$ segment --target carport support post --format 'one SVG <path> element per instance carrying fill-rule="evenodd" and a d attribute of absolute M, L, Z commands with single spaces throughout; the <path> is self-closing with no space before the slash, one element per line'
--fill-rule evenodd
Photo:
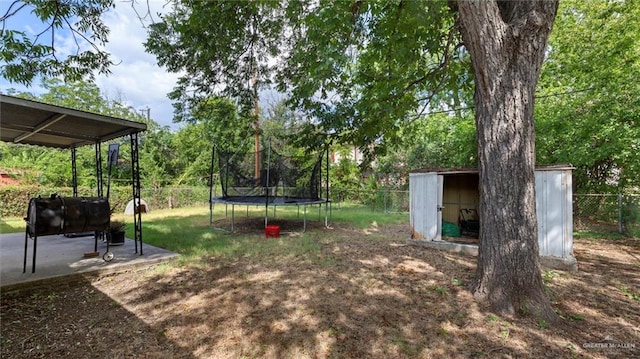
<path fill-rule="evenodd" d="M 329 223 L 328 219 L 329 205 L 330 200 L 329 197 L 329 163 L 330 163 L 329 159 L 330 153 L 329 154 L 331 142 L 330 140 L 326 147 L 326 165 L 325 174 L 326 178 L 325 185 L 326 194 L 325 203 L 325 228 L 327 228 Z"/>
<path fill-rule="evenodd" d="M 77 153 L 76 148 L 75 146 L 71 148 L 71 152 L 72 172 L 72 177 L 73 195 L 74 197 L 78 197 L 78 189 L 77 174 L 76 155 Z"/>
<path fill-rule="evenodd" d="M 97 196 L 102 199 L 103 195 L 103 186 L 102 165 L 101 142 L 97 142 L 95 145 L 95 161 L 96 169 L 97 191 Z M 94 235 L 94 252 L 98 252 L 98 237 L 103 238 L 103 233 L 96 232 Z"/>
<path fill-rule="evenodd" d="M 141 204 L 141 192 L 140 175 L 138 149 L 138 133 L 136 132 L 130 134 L 131 150 L 132 176 L 132 186 L 134 209 L 134 238 L 136 254 L 138 251 L 138 240 L 140 243 L 140 255 L 143 255 L 142 238 L 141 210 L 135 210 L 137 205 L 139 208 Z"/>
<path fill-rule="evenodd" d="M 102 143 L 98 142 L 95 145 L 95 162 L 96 168 L 97 190 L 97 196 L 99 197 L 103 197 L 103 186 L 102 165 L 101 144 Z"/>

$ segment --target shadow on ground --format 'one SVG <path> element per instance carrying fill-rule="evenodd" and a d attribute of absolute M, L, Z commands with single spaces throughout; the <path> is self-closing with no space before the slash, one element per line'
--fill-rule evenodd
<path fill-rule="evenodd" d="M 190 267 L 165 266 L 104 277 L 66 289 L 58 289 L 29 295 L 23 304 L 19 299 L 3 301 L 2 354 L 31 356 L 29 350 L 44 354 L 75 353 L 99 357 L 109 345 L 118 345 L 117 356 L 225 358 L 430 358 L 517 357 L 521 358 L 628 357 L 638 354 L 638 348 L 593 349 L 584 343 L 634 344 L 637 348 L 640 319 L 636 300 L 619 289 L 624 285 L 630 293 L 639 293 L 636 257 L 640 252 L 635 246 L 612 247 L 631 254 L 621 260 L 614 252 L 598 257 L 600 243 L 576 244 L 576 255 L 580 264 L 579 273 L 546 272 L 545 281 L 563 322 L 550 328 L 532 316 L 523 318 L 505 318 L 494 315 L 475 301 L 466 289 L 475 272 L 475 258 L 404 245 L 409 230 L 402 225 L 362 230 L 337 225 L 333 228 L 266 240 L 262 233 L 251 236 L 215 235 L 212 241 L 243 240 L 246 248 L 261 248 L 230 256 L 209 256 Z M 51 329 L 42 333 L 24 331 L 37 326 Z M 77 311 L 73 318 L 63 318 L 64 312 Z M 72 347 L 57 348 L 61 340 Z"/>

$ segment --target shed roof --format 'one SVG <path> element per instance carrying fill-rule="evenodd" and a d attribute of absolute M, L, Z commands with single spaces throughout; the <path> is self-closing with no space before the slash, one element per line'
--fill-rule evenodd
<path fill-rule="evenodd" d="M 426 173 L 435 172 L 439 174 L 447 175 L 462 174 L 477 174 L 480 170 L 476 167 L 464 167 L 462 168 L 430 168 L 416 169 L 409 172 L 412 173 Z M 570 164 L 559 164 L 555 165 L 540 165 L 535 167 L 535 171 L 555 171 L 572 170 L 576 168 Z"/>
<path fill-rule="evenodd" d="M 117 138 L 146 130 L 146 124 L 98 114 L 43 103 L 0 94 L 0 141 L 60 148 L 71 148 L 108 141 Z"/>

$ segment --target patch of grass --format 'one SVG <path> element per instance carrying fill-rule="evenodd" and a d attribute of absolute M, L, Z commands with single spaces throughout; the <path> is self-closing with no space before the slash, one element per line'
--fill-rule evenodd
<path fill-rule="evenodd" d="M 19 217 L 8 217 L 0 219 L 0 234 L 24 232 L 25 230 L 25 222 L 23 218 Z"/>
<path fill-rule="evenodd" d="M 623 285 L 622 285 L 620 289 L 626 297 L 627 297 L 636 301 L 640 301 L 640 295 L 637 294 L 632 292 L 627 286 Z"/>
<path fill-rule="evenodd" d="M 56 292 L 51 292 L 47 297 L 48 300 L 53 302 L 54 301 L 58 298 L 58 294 L 54 293 Z"/>
<path fill-rule="evenodd" d="M 430 289 L 434 291 L 436 293 L 442 296 L 446 296 L 449 295 L 448 289 L 445 287 L 438 286 L 435 285 L 430 287 Z"/>
<path fill-rule="evenodd" d="M 323 256 L 321 252 L 320 237 L 323 242 L 332 241 L 331 232 L 323 233 L 321 237 L 316 233 L 308 232 L 298 236 L 282 236 L 278 238 L 265 238 L 264 233 L 258 230 L 247 233 L 231 233 L 209 228 L 209 207 L 196 207 L 171 210 L 158 210 L 143 215 L 143 242 L 181 254 L 180 258 L 170 264 L 178 266 L 197 265 L 206 265 L 211 257 L 216 257 L 221 260 L 238 256 L 268 258 L 272 256 L 283 255 L 309 260 L 314 263 L 328 266 L 336 264 L 335 258 Z M 398 218 L 384 219 L 392 215 L 367 213 L 361 208 L 344 208 L 340 210 L 340 220 L 350 223 L 359 223 L 364 226 L 369 226 L 373 223 L 386 223 L 407 220 Z M 299 218 L 296 208 L 277 208 L 277 219 Z M 264 208 L 255 208 L 249 207 L 247 211 L 236 209 L 236 218 L 247 215 L 252 216 L 264 216 Z M 214 220 L 224 216 L 224 207 L 218 205 L 214 212 Z M 308 211 L 307 220 L 317 220 L 318 211 Z M 134 237 L 133 225 L 127 227 L 127 238 Z M 123 216 L 113 216 L 118 219 Z M 324 208 L 321 213 L 324 217 Z"/>
<path fill-rule="evenodd" d="M 493 314 L 489 314 L 488 317 L 489 321 L 491 322 L 495 322 L 499 320 L 499 317 Z"/>
<path fill-rule="evenodd" d="M 542 319 L 538 321 L 538 327 L 541 329 L 545 329 L 549 328 L 549 324 L 544 320 L 542 320 Z"/>
<path fill-rule="evenodd" d="M 240 243 L 230 236 L 211 230 L 208 225 L 208 217 L 205 213 L 198 215 L 175 213 L 165 213 L 166 217 L 158 214 L 143 219 L 143 242 L 155 246 L 167 249 L 182 255 L 182 260 L 210 255 L 217 255 L 229 253 L 240 247 Z M 133 226 L 127 226 L 127 237 L 131 239 L 134 235 Z"/>
<path fill-rule="evenodd" d="M 588 238 L 595 239 L 625 239 L 626 237 L 622 234 L 615 232 L 605 232 L 586 230 L 579 231 L 574 231 L 573 235 L 574 239 Z"/>
<path fill-rule="evenodd" d="M 306 233 L 300 236 L 273 238 L 266 239 L 262 231 L 241 234 L 215 230 L 210 227 L 208 206 L 203 206 L 166 210 L 156 210 L 142 215 L 143 235 L 143 243 L 166 249 L 181 254 L 180 258 L 171 262 L 170 266 L 203 265 L 210 257 L 231 258 L 239 255 L 254 257 L 262 257 L 285 253 L 289 256 L 300 257 L 325 265 L 335 265 L 335 258 L 325 258 L 321 256 L 319 240 Z M 375 228 L 387 224 L 408 222 L 408 214 L 388 214 L 373 212 L 365 206 L 346 204 L 332 207 L 332 221 L 345 223 L 358 228 Z M 280 219 L 303 219 L 304 211 L 296 207 L 277 207 L 275 214 L 271 208 L 268 216 Z M 1 219 L 0 233 L 12 233 L 24 231 L 24 220 L 18 217 Z M 250 206 L 246 208 L 237 207 L 235 213 L 236 218 L 245 217 L 264 217 L 264 206 Z M 126 235 L 129 239 L 134 237 L 133 217 L 115 213 L 111 219 L 127 222 Z M 309 207 L 306 216 L 308 221 L 324 221 L 325 208 Z M 225 206 L 215 206 L 214 211 L 214 221 L 225 217 Z M 326 232 L 322 237 L 324 241 L 331 236 Z M 230 209 L 227 215 L 231 215 Z"/>
<path fill-rule="evenodd" d="M 551 291 L 550 284 L 553 280 L 554 279 L 560 275 L 560 274 L 552 270 L 546 270 L 542 272 L 543 285 L 544 289 L 548 296 L 549 295 Z"/>
<path fill-rule="evenodd" d="M 578 321 L 582 321 L 584 320 L 584 316 L 577 314 L 570 313 L 566 316 L 570 319 Z"/>
<path fill-rule="evenodd" d="M 341 328 L 332 326 L 327 329 L 327 335 L 330 337 L 338 337 L 343 334 L 343 330 Z"/>
<path fill-rule="evenodd" d="M 546 284 L 550 284 L 553 279 L 559 277 L 560 274 L 559 273 L 552 270 L 545 270 L 542 274 L 543 283 Z"/>
<path fill-rule="evenodd" d="M 155 265 L 148 267 L 147 274 L 150 276 L 159 276 L 164 274 L 170 271 L 170 269 L 176 266 L 176 262 L 180 261 L 181 257 L 176 258 L 176 259 L 166 262 L 159 263 Z M 111 280 L 110 278 L 106 280 Z"/>
<path fill-rule="evenodd" d="M 368 207 L 361 205 L 341 203 L 338 208 L 335 204 L 332 209 L 332 221 L 337 222 L 346 222 L 358 228 L 369 228 L 374 224 L 378 225 L 393 224 L 408 222 L 409 218 L 408 213 L 404 214 L 386 214 L 382 212 L 373 212 Z"/>
<path fill-rule="evenodd" d="M 413 357 L 417 355 L 420 350 L 409 342 L 407 340 L 403 335 L 399 334 L 394 334 L 392 338 L 388 341 L 397 347 L 404 354 L 410 357 Z"/>

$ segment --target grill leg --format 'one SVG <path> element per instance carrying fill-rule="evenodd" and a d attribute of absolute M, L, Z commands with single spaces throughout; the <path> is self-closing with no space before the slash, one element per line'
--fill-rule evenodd
<path fill-rule="evenodd" d="M 23 269 L 23 273 L 26 273 L 27 254 L 28 240 L 28 225 L 27 228 L 25 230 L 25 243 L 24 256 Z"/>
<path fill-rule="evenodd" d="M 36 259 L 37 241 L 37 236 L 38 235 L 34 236 L 34 243 L 33 254 L 32 269 L 32 273 L 35 273 L 36 263 Z"/>

